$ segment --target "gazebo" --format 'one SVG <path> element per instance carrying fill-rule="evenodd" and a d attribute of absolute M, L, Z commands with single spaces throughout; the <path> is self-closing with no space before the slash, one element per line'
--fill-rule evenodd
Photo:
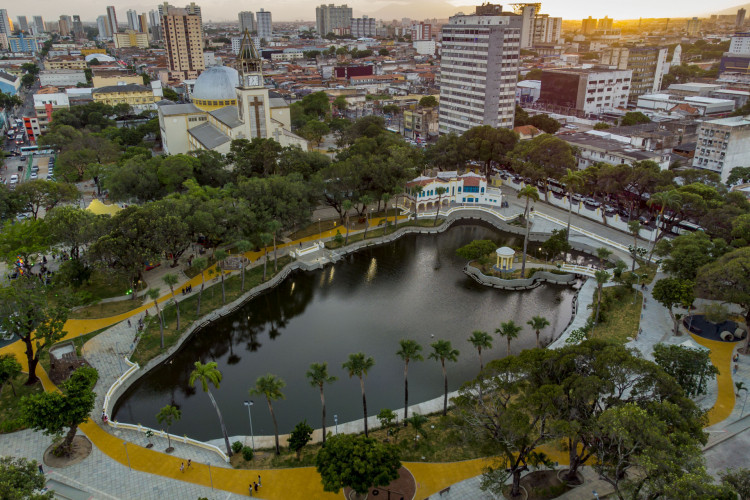
<path fill-rule="evenodd" d="M 502 272 L 509 272 L 513 271 L 513 264 L 515 252 L 512 248 L 506 247 L 501 247 L 496 250 L 496 254 L 497 258 L 495 269 Z"/>

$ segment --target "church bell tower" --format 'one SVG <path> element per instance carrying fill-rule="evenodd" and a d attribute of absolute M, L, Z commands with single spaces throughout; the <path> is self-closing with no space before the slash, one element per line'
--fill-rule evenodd
<path fill-rule="evenodd" d="M 241 43 L 236 64 L 236 68 L 239 74 L 239 84 L 236 89 L 238 113 L 239 120 L 243 122 L 244 126 L 243 136 L 249 139 L 256 138 L 267 138 L 273 127 L 270 116 L 268 89 L 265 88 L 262 70 L 262 60 L 250 37 L 249 32 L 245 30 Z"/>
<path fill-rule="evenodd" d="M 262 71 L 262 60 L 249 34 L 248 30 L 245 30 L 241 42 L 236 64 L 236 68 L 240 77 L 240 87 L 245 88 L 252 88 L 263 87 L 264 83 Z"/>

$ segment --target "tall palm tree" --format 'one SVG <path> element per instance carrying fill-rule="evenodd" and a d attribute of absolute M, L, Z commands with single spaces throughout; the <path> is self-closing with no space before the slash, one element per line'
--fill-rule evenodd
<path fill-rule="evenodd" d="M 237 250 L 240 252 L 241 278 L 241 292 L 244 292 L 245 286 L 245 253 L 251 250 L 253 246 L 249 241 L 245 240 L 241 240 L 236 243 Z"/>
<path fill-rule="evenodd" d="M 609 258 L 612 254 L 613 252 L 607 248 L 605 247 L 600 247 L 596 249 L 597 256 L 600 262 L 600 265 L 603 269 L 604 265 L 604 261 Z"/>
<path fill-rule="evenodd" d="M 163 276 L 162 280 L 169 286 L 171 292 L 172 298 L 175 303 L 176 311 L 176 320 L 177 330 L 181 329 L 180 328 L 180 314 L 179 303 L 176 298 L 174 291 L 174 286 L 180 281 L 176 274 L 172 273 L 168 273 Z"/>
<path fill-rule="evenodd" d="M 604 284 L 608 282 L 610 277 L 609 273 L 603 270 L 599 270 L 594 273 L 597 286 L 597 293 L 598 291 L 596 313 L 594 319 L 594 328 L 598 322 L 600 305 L 602 296 L 602 289 Z"/>
<path fill-rule="evenodd" d="M 456 362 L 459 354 L 460 354 L 458 350 L 452 348 L 451 341 L 439 340 L 437 342 L 430 344 L 433 350 L 429 356 L 430 359 L 434 359 L 440 362 L 444 379 L 444 401 L 443 416 L 447 415 L 447 404 L 448 384 L 447 371 L 445 363 L 447 361 Z"/>
<path fill-rule="evenodd" d="M 160 346 L 163 350 L 165 346 L 164 341 L 164 324 L 162 315 L 158 303 L 158 299 L 160 295 L 160 289 L 156 288 L 152 288 L 148 290 L 147 294 L 150 299 L 153 300 L 154 304 L 157 314 L 159 322 L 160 332 Z"/>
<path fill-rule="evenodd" d="M 438 218 L 441 205 L 441 199 L 444 194 L 448 192 L 448 189 L 444 187 L 437 187 L 435 191 L 438 196 L 438 201 L 435 218 L 434 221 L 433 226 L 436 226 Z"/>
<path fill-rule="evenodd" d="M 380 207 L 380 202 L 382 201 L 384 205 L 385 215 L 384 231 L 384 235 L 387 235 L 388 215 L 388 203 L 391 197 L 391 194 L 386 192 L 382 194 L 380 200 L 378 200 L 379 207 L 378 208 Z"/>
<path fill-rule="evenodd" d="M 404 426 L 407 425 L 406 420 L 408 417 L 408 367 L 410 361 L 423 361 L 424 359 L 421 353 L 422 349 L 421 345 L 415 341 L 410 339 L 401 339 L 399 342 L 400 348 L 396 353 L 404 362 L 404 386 L 405 390 L 404 411 Z"/>
<path fill-rule="evenodd" d="M 322 428 L 323 436 L 322 441 L 325 445 L 326 435 L 326 408 L 324 392 L 324 384 L 328 383 L 329 384 L 337 380 L 337 377 L 328 375 L 327 362 L 322 363 L 312 363 L 306 374 L 311 386 L 319 388 L 322 407 Z"/>
<path fill-rule="evenodd" d="M 583 178 L 581 172 L 572 170 L 568 168 L 566 175 L 562 177 L 561 181 L 565 186 L 568 196 L 568 200 L 569 208 L 568 213 L 567 228 L 566 241 L 569 241 L 572 212 L 572 198 L 573 192 L 583 184 Z"/>
<path fill-rule="evenodd" d="M 467 340 L 477 349 L 479 358 L 480 368 L 480 374 L 483 369 L 482 350 L 491 348 L 493 339 L 489 333 L 482 331 L 476 330 L 472 332 L 472 334 Z"/>
<path fill-rule="evenodd" d="M 517 195 L 518 198 L 526 198 L 526 203 L 524 213 L 524 217 L 526 224 L 526 230 L 524 239 L 522 263 L 521 278 L 525 278 L 525 270 L 527 255 L 527 246 L 530 227 L 529 214 L 529 206 L 531 201 L 536 202 L 540 200 L 538 191 L 536 187 L 531 185 L 526 185 L 521 189 L 520 189 Z"/>
<path fill-rule="evenodd" d="M 197 310 L 196 314 L 199 318 L 200 314 L 200 310 L 202 295 L 205 285 L 205 269 L 207 265 L 208 261 L 205 257 L 194 258 L 192 265 L 192 268 L 196 270 L 200 270 L 202 282 L 199 291 L 197 303 Z"/>
<path fill-rule="evenodd" d="M 203 364 L 199 361 L 194 362 L 195 369 L 191 373 L 189 379 L 189 385 L 192 387 L 198 379 L 204 391 L 208 394 L 209 398 L 217 413 L 220 423 L 227 450 L 227 455 L 231 457 L 232 453 L 225 424 L 220 410 L 209 387 L 209 383 L 213 385 L 218 390 L 222 377 L 222 373 L 218 370 L 216 361 Z"/>
<path fill-rule="evenodd" d="M 372 196 L 366 194 L 360 197 L 360 202 L 362 205 L 362 210 L 365 215 L 366 219 L 365 228 L 363 237 L 363 241 L 366 240 L 366 237 L 369 224 L 369 218 L 368 214 L 367 207 L 370 204 L 374 201 Z"/>
<path fill-rule="evenodd" d="M 500 328 L 496 329 L 495 333 L 499 334 L 502 337 L 506 338 L 507 342 L 507 356 L 510 356 L 510 348 L 511 340 L 517 338 L 519 334 L 522 329 L 522 326 L 516 325 L 514 321 L 511 320 L 506 322 L 502 322 Z"/>
<path fill-rule="evenodd" d="M 536 337 L 536 347 L 539 348 L 540 346 L 540 331 L 546 327 L 550 325 L 550 323 L 545 317 L 539 316 L 533 316 L 531 320 L 526 323 L 535 331 Z"/>
<path fill-rule="evenodd" d="M 276 455 L 280 455 L 280 451 L 278 427 L 273 408 L 272 402 L 281 399 L 285 399 L 284 394 L 280 391 L 287 385 L 283 380 L 275 375 L 269 373 L 256 379 L 255 386 L 249 390 L 250 397 L 256 395 L 265 397 L 272 419 L 274 427 Z"/>
<path fill-rule="evenodd" d="M 342 205 L 342 209 L 344 212 L 346 228 L 346 232 L 344 246 L 348 246 L 349 226 L 350 226 L 349 217 L 349 211 L 352 209 L 353 205 L 352 201 L 347 199 L 343 201 Z"/>
<path fill-rule="evenodd" d="M 281 229 L 282 225 L 279 221 L 273 220 L 268 223 L 268 230 L 271 234 L 273 239 L 274 265 L 274 272 L 278 271 L 277 261 L 278 263 L 277 254 L 277 232 Z"/>
<path fill-rule="evenodd" d="M 273 239 L 272 235 L 268 233 L 259 233 L 258 237 L 264 249 L 264 257 L 263 276 L 263 280 L 265 283 L 267 274 L 268 250 L 268 245 Z"/>
<path fill-rule="evenodd" d="M 632 256 L 632 265 L 631 272 L 634 272 L 636 261 L 636 251 L 638 247 L 638 242 L 637 240 L 641 230 L 642 226 L 639 220 L 632 220 L 628 222 L 628 231 L 632 234 L 634 238 Z"/>
<path fill-rule="evenodd" d="M 373 357 L 367 357 L 364 353 L 360 352 L 355 354 L 350 354 L 347 361 L 342 364 L 342 367 L 347 370 L 350 378 L 356 375 L 359 379 L 361 388 L 363 407 L 365 436 L 368 437 L 367 406 L 364 382 L 364 378 L 375 363 Z"/>
<path fill-rule="evenodd" d="M 225 251 L 220 249 L 213 252 L 217 262 L 217 269 L 219 273 L 221 278 L 222 296 L 222 304 L 225 304 L 225 293 L 224 272 L 223 265 L 225 260 L 228 256 L 228 253 Z"/>

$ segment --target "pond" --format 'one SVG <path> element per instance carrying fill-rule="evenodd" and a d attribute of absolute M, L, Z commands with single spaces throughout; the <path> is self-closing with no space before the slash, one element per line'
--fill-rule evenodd
<path fill-rule="evenodd" d="M 249 435 L 248 411 L 243 404 L 257 377 L 272 372 L 286 381 L 285 400 L 274 403 L 280 433 L 287 433 L 304 418 L 315 428 L 320 427 L 320 391 L 310 386 L 304 375 L 312 362 L 329 362 L 329 372 L 339 380 L 325 387 L 329 427 L 336 413 L 340 423 L 362 418 L 360 385 L 341 368 L 350 353 L 362 352 L 374 358 L 375 365 L 365 380 L 369 415 L 377 414 L 382 408 L 400 409 L 403 405 L 403 362 L 396 355 L 399 339 L 410 337 L 423 345 L 425 362 L 411 362 L 409 372 L 410 405 L 442 396 L 443 384 L 440 363 L 427 358 L 431 342 L 446 338 L 461 352 L 457 363 L 448 363 L 449 390 L 454 390 L 478 374 L 477 352 L 467 340 L 473 330 L 483 330 L 493 334 L 503 321 L 513 320 L 525 328 L 510 346 L 515 353 L 535 345 L 535 333 L 525 324 L 533 315 L 545 315 L 552 325 L 542 332 L 543 339 L 559 335 L 571 319 L 573 289 L 544 285 L 528 291 L 502 291 L 480 285 L 463 273 L 464 261 L 454 255 L 457 248 L 477 239 L 491 239 L 503 245 L 519 245 L 523 239 L 485 226 L 456 225 L 440 235 L 408 235 L 391 244 L 354 253 L 335 265 L 313 272 L 295 272 L 276 288 L 246 303 L 243 307 L 194 334 L 172 358 L 134 383 L 115 405 L 114 419 L 161 429 L 154 416 L 164 406 L 171 403 L 182 409 L 182 419 L 171 428 L 172 433 L 207 440 L 221 437 L 218 420 L 207 395 L 198 387 L 187 386 L 194 361 L 216 361 L 224 377 L 219 389 L 213 391 L 225 419 L 229 435 Z M 273 435 L 273 428 L 266 403 L 255 396 L 252 416 L 255 435 Z M 505 356 L 507 342 L 495 335 L 493 348 L 482 353 L 485 361 Z"/>

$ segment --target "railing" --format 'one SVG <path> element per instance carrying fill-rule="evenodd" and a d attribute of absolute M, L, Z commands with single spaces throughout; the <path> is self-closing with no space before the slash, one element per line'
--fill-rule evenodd
<path fill-rule="evenodd" d="M 571 231 L 575 231 L 607 245 L 618 249 L 628 253 L 630 252 L 629 248 L 608 238 L 600 236 L 590 231 L 571 225 Z M 541 212 L 535 212 L 534 215 L 543 218 L 552 222 L 567 227 L 567 222 L 557 218 Z"/>
<path fill-rule="evenodd" d="M 586 275 L 594 278 L 597 269 L 592 267 L 587 266 L 583 266 L 568 264 L 563 264 L 560 266 L 560 270 L 577 274 Z"/>

